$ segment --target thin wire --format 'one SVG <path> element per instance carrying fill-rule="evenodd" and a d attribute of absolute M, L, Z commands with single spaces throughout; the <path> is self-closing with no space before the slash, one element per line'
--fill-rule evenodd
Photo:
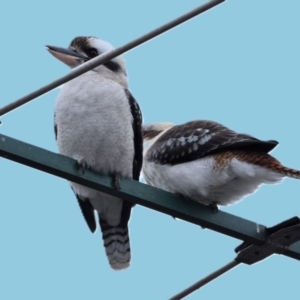
<path fill-rule="evenodd" d="M 120 47 L 107 52 L 79 66 L 66 75 L 39 89 L 9 104 L 0 109 L 0 116 L 1 116 L 9 112 L 50 91 L 88 71 L 134 48 L 161 34 L 202 13 L 225 1 L 226 0 L 212 0 L 183 15 L 144 35 Z"/>
<path fill-rule="evenodd" d="M 223 274 L 227 272 L 231 269 L 237 266 L 237 265 L 241 263 L 235 260 L 234 260 L 229 263 L 216 271 L 212 273 L 206 277 L 197 282 L 181 292 L 169 299 L 172 300 L 178 300 L 182 299 L 195 291 Z"/>

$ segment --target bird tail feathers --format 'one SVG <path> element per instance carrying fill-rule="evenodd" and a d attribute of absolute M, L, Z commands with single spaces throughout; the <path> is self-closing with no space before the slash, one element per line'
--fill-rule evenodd
<path fill-rule="evenodd" d="M 119 226 L 115 227 L 111 226 L 104 220 L 100 220 L 100 226 L 102 231 L 102 235 L 105 249 L 109 262 L 110 266 L 115 270 L 119 270 L 126 269 L 130 264 L 131 255 L 129 238 L 128 227 L 123 227 Z"/>
<path fill-rule="evenodd" d="M 279 166 L 276 166 L 273 170 L 281 174 L 291 178 L 300 179 L 300 171 L 298 170 L 292 169 L 281 165 L 277 165 Z"/>
<path fill-rule="evenodd" d="M 243 161 L 257 165 L 265 168 L 283 176 L 292 177 L 290 178 L 300 179 L 300 171 L 283 166 L 278 160 L 269 154 L 268 153 L 248 151 L 244 151 L 236 150 L 237 151 L 232 151 L 231 150 L 230 155 L 234 155 L 241 161 Z"/>

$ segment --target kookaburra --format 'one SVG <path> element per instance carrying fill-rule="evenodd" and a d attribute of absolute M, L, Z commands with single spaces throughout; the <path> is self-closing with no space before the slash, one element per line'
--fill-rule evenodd
<path fill-rule="evenodd" d="M 119 179 L 124 177 L 139 180 L 142 163 L 143 142 L 142 137 L 142 115 L 138 104 L 128 89 L 128 81 L 125 66 L 125 61 L 119 56 L 64 84 L 56 101 L 55 110 L 55 131 L 59 152 L 64 155 L 75 159 L 83 169 L 87 167 L 100 173 L 111 175 L 115 187 L 119 189 Z M 98 215 L 106 252 L 111 267 L 116 270 L 128 268 L 131 258 L 128 225 L 133 204 L 72 182 L 71 186 L 76 196 L 83 215 L 90 230 L 95 233 L 96 228 L 95 209 Z M 101 54 L 115 48 L 107 42 L 94 37 L 79 36 L 73 39 L 67 49 L 53 46 L 46 46 L 48 51 L 59 60 L 73 68 Z"/>
<path fill-rule="evenodd" d="M 257 190 L 261 184 L 272 184 L 280 182 L 285 177 L 290 177 L 300 179 L 300 172 L 286 167 L 268 153 L 279 144 L 275 140 L 263 141 L 246 134 L 240 134 L 216 122 L 203 120 L 198 120 L 179 125 L 167 123 L 157 123 L 143 126 L 143 134 L 144 142 L 149 142 L 150 146 L 144 150 L 143 174 L 148 184 L 181 196 L 185 199 L 193 200 L 211 206 L 215 209 L 220 205 L 228 205 L 238 201 Z"/>

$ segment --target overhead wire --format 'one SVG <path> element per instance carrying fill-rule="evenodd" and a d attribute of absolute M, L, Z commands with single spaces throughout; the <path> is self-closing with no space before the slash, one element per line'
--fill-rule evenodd
<path fill-rule="evenodd" d="M 107 52 L 90 60 L 75 68 L 68 74 L 36 90 L 5 106 L 0 109 L 0 117 L 7 113 L 37 98 L 75 78 L 92 69 L 138 46 L 179 25 L 204 12 L 220 4 L 226 0 L 212 0 L 167 23 L 128 43 L 122 46 Z"/>

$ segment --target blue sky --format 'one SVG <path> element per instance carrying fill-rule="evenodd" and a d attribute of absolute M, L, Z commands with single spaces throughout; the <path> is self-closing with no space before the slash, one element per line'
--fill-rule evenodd
<path fill-rule="evenodd" d="M 281 143 L 272 154 L 289 167 L 300 169 L 299 153 L 300 143 L 298 138 L 300 47 L 298 40 L 300 1 L 277 1 L 229 0 L 218 7 L 125 54 L 131 91 L 143 109 L 145 122 L 168 121 L 178 124 L 195 119 L 209 119 L 217 121 L 237 131 L 248 133 L 262 139 L 276 139 Z M 0 223 L 1 250 L 0 261 L 0 299 L 166 299 L 235 258 L 234 249 L 241 241 L 190 224 L 142 207 L 136 207 L 133 212 L 130 227 L 132 261 L 130 269 L 119 273 L 110 269 L 105 255 L 101 236 L 98 231 L 93 236 L 87 228 L 68 183 L 64 180 L 0 158 L 1 180 Z M 2 106 L 67 73 L 68 69 L 46 51 L 44 45 L 67 46 L 73 37 L 80 35 L 93 35 L 120 46 L 204 2 L 192 0 L 188 1 L 116 1 L 36 1 L 5 1 L 0 12 L 2 95 L 0 102 Z M 295 299 L 298 295 L 298 280 L 299 262 L 283 256 L 273 256 L 253 266 L 241 265 L 193 294 L 189 299 Z M 295 215 L 300 211 L 299 194 L 300 182 L 287 178 L 281 185 L 263 186 L 258 192 L 236 205 L 224 208 L 228 212 L 268 226 L 272 226 Z M 53 130 L 53 106 L 59 90 L 53 91 L 3 117 L 0 132 L 57 153 Z"/>

